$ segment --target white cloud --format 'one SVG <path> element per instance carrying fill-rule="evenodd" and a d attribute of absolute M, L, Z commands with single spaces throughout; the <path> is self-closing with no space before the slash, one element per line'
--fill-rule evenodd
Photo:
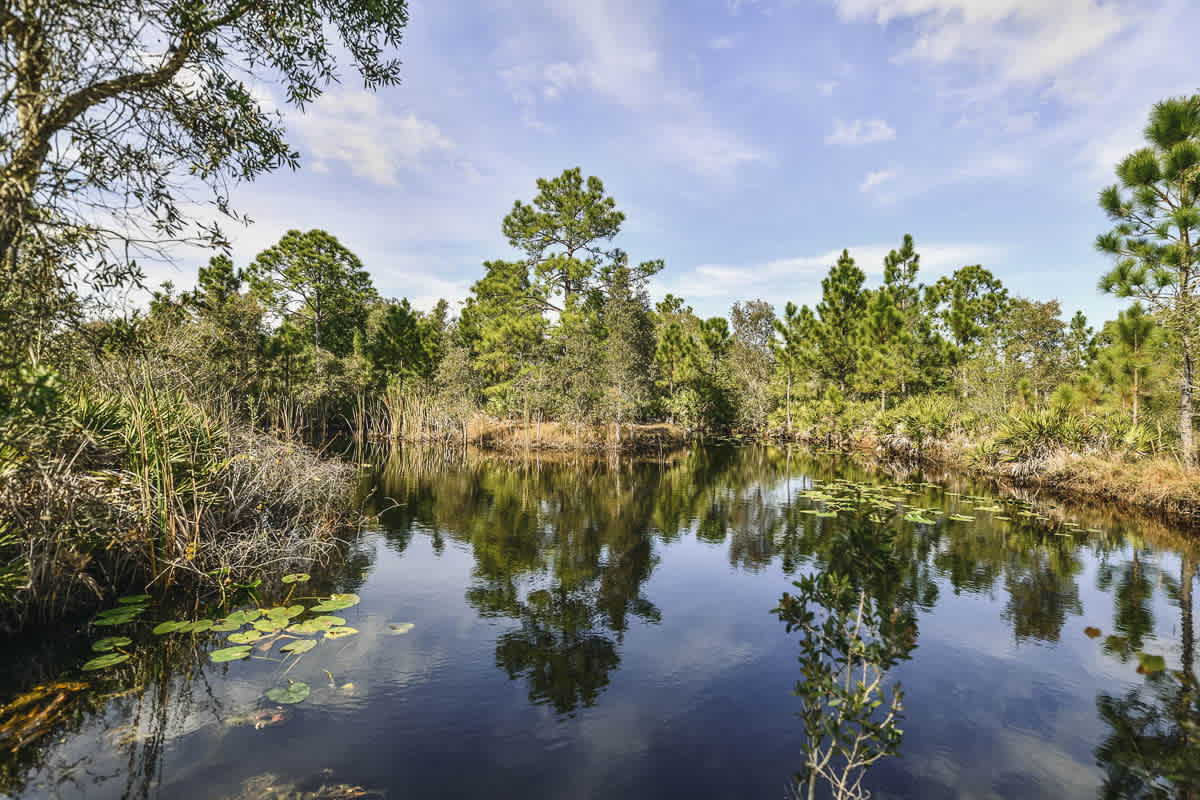
<path fill-rule="evenodd" d="M 861 192 L 869 192 L 874 188 L 895 178 L 898 173 L 896 169 L 886 169 L 882 170 L 868 172 L 859 188 Z"/>
<path fill-rule="evenodd" d="M 633 0 L 564 0 L 549 9 L 563 28 L 555 38 L 558 46 L 565 44 L 574 57 L 570 60 L 521 62 L 500 71 L 501 78 L 520 108 L 525 125 L 544 131 L 552 130 L 538 115 L 538 104 L 565 100 L 571 92 L 589 91 L 622 106 L 638 125 L 647 129 L 661 155 L 704 177 L 725 177 L 743 165 L 768 160 L 766 154 L 714 118 L 703 99 L 664 71 L 654 19 L 657 6 Z M 736 45 L 736 36 L 722 36 L 710 40 L 709 46 L 719 50 Z"/>
<path fill-rule="evenodd" d="M 848 123 L 839 119 L 834 121 L 834 130 L 826 138 L 825 142 L 832 145 L 855 146 L 894 140 L 896 134 L 895 130 L 883 120 L 876 119 L 866 120 L 858 120 Z"/>
<path fill-rule="evenodd" d="M 825 80 L 817 82 L 816 86 L 817 92 L 823 96 L 832 96 L 839 83 L 837 80 Z"/>
<path fill-rule="evenodd" d="M 355 175 L 383 185 L 397 185 L 400 171 L 417 167 L 430 156 L 453 149 L 453 144 L 435 124 L 411 114 L 403 115 L 388 111 L 377 94 L 360 90 L 349 90 L 327 94 L 301 114 L 290 114 L 289 123 L 299 133 L 314 158 L 314 169 L 327 172 L 330 162 L 343 162 Z"/>
<path fill-rule="evenodd" d="M 1135 15 L 1119 10 L 1115 3 L 1088 0 L 832 0 L 840 15 L 846 20 L 873 21 L 884 26 L 900 18 L 914 21 L 916 40 L 900 57 L 936 64 L 973 61 L 1007 82 L 1027 84 L 1056 76 L 1066 68 L 1095 53 L 1131 26 Z"/>

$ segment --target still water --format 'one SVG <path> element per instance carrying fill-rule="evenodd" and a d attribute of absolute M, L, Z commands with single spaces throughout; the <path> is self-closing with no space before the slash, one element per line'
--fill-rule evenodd
<path fill-rule="evenodd" d="M 290 658 L 275 649 L 227 664 L 211 662 L 229 633 L 152 635 L 149 628 L 169 615 L 154 609 L 130 625 L 7 645 L 0 657 L 0 703 L 49 680 L 86 682 L 49 731 L 15 753 L 0 752 L 0 795 L 24 798 L 608 798 L 780 798 L 793 796 L 812 745 L 799 715 L 800 639 L 772 611 L 800 576 L 858 570 L 846 532 L 868 528 L 888 547 L 871 580 L 850 575 L 863 596 L 906 621 L 910 645 L 882 682 L 904 688 L 898 753 L 878 759 L 858 777 L 873 798 L 1194 797 L 1200 756 L 1191 610 L 1196 554 L 1185 534 L 1147 521 L 989 490 L 946 475 L 890 475 L 774 448 L 699 448 L 672 459 L 644 462 L 506 461 L 474 453 L 443 461 L 408 452 L 378 458 L 362 478 L 380 525 L 357 538 L 344 565 L 288 600 L 305 604 L 328 592 L 357 593 L 362 602 L 338 612 L 358 632 Z M 108 670 L 81 673 L 93 640 L 116 632 L 134 639 L 130 661 Z M 276 704 L 264 692 L 294 680 L 312 687 L 303 703 Z M 816 797 L 834 795 L 827 781 L 816 782 Z"/>

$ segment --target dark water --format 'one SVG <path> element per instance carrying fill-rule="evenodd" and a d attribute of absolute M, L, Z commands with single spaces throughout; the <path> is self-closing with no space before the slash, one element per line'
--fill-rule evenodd
<path fill-rule="evenodd" d="M 905 691 L 899 756 L 879 759 L 861 781 L 876 798 L 1195 797 L 1200 750 L 1200 708 L 1195 700 L 1191 606 L 1196 554 L 1178 531 L 1100 511 L 1003 500 L 1003 511 L 974 511 L 999 495 L 943 477 L 940 485 L 887 490 L 895 510 L 845 508 L 835 517 L 810 513 L 830 506 L 813 490 L 844 496 L 860 483 L 893 488 L 897 479 L 778 450 L 709 448 L 663 463 L 509 463 L 480 456 L 438 464 L 407 453 L 379 462 L 368 477 L 383 526 L 356 541 L 350 562 L 322 591 L 358 592 L 362 603 L 341 613 L 360 633 L 305 653 L 285 677 L 309 683 L 313 694 L 265 727 L 231 723 L 258 709 L 273 709 L 263 690 L 280 683 L 287 664 L 263 659 L 213 665 L 206 651 L 223 645 L 223 634 L 156 639 L 137 632 L 141 648 L 131 662 L 94 680 L 49 733 L 17 754 L 0 753 L 0 792 L 16 797 L 299 798 L 363 796 L 533 798 L 787 797 L 806 758 L 806 735 L 793 689 L 800 677 L 798 640 L 771 611 L 796 577 L 846 565 L 846 530 L 871 524 L 888 544 L 884 602 L 913 623 L 916 647 L 885 676 Z M 87 641 L 8 647 L 0 659 L 0 691 L 7 697 L 58 675 L 79 678 Z M 1167 669 L 1139 675 L 1140 654 L 1163 655 Z M 934 524 L 904 521 L 903 504 L 924 508 Z M 389 626 L 403 621 L 415 626 L 401 635 Z"/>

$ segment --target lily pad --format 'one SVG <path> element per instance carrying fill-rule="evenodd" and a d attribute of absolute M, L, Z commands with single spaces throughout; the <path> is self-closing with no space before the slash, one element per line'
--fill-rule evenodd
<path fill-rule="evenodd" d="M 150 595 L 144 594 L 140 595 L 136 595 L 124 596 L 117 599 L 117 603 L 125 605 L 134 604 L 142 604 L 151 599 Z"/>
<path fill-rule="evenodd" d="M 284 645 L 280 648 L 281 652 L 286 652 L 296 654 L 301 654 L 309 651 L 316 647 L 317 643 L 314 639 L 300 639 Z"/>
<path fill-rule="evenodd" d="M 978 512 L 993 512 L 1004 511 L 1003 506 L 997 505 L 992 505 L 988 506 L 976 506 L 975 509 Z"/>
<path fill-rule="evenodd" d="M 405 623 L 393 623 L 389 626 L 392 632 L 396 634 L 405 634 L 414 628 L 414 624 L 407 622 Z"/>
<path fill-rule="evenodd" d="M 91 671 L 108 668 L 129 660 L 130 654 L 124 653 L 112 652 L 92 659 L 82 665 L 82 670 L 87 671 Z"/>
<path fill-rule="evenodd" d="M 921 513 L 914 511 L 906 514 L 904 518 L 906 521 L 919 524 L 934 524 L 934 520 L 929 519 L 923 516 Z"/>
<path fill-rule="evenodd" d="M 1137 670 L 1138 674 L 1151 674 L 1162 671 L 1167 667 L 1163 656 L 1142 652 L 1138 652 L 1137 657 L 1139 661 L 1139 666 Z"/>
<path fill-rule="evenodd" d="M 130 645 L 133 641 L 128 637 L 106 637 L 97 641 L 92 644 L 92 650 L 99 653 L 107 652 L 119 647 L 124 647 Z"/>
<path fill-rule="evenodd" d="M 100 613 L 93 621 L 93 624 L 97 626 L 113 626 L 130 623 L 144 612 L 145 608 L 141 606 L 136 606 L 128 605 L 106 610 Z"/>
<path fill-rule="evenodd" d="M 337 639 L 356 634 L 360 631 L 356 629 L 348 626 L 338 626 L 325 631 L 325 639 Z"/>
<path fill-rule="evenodd" d="M 287 584 L 300 583 L 307 582 L 311 576 L 306 573 L 295 573 L 286 575 L 281 578 L 282 583 Z"/>
<path fill-rule="evenodd" d="M 1093 627 L 1088 626 L 1084 630 L 1085 635 L 1093 639 L 1098 638 L 1102 633 L 1100 629 Z"/>
<path fill-rule="evenodd" d="M 299 703 L 308 698 L 311 692 L 309 685 L 295 680 L 285 687 L 276 687 L 268 690 L 267 697 L 273 702 L 283 704 L 294 704 Z"/>
<path fill-rule="evenodd" d="M 304 613 L 306 609 L 303 605 L 294 605 L 289 607 L 274 607 L 269 609 L 265 612 L 265 616 L 270 619 L 285 621 L 300 615 Z"/>
<path fill-rule="evenodd" d="M 226 632 L 239 630 L 244 623 L 236 621 L 227 618 L 223 620 L 219 620 L 212 625 L 211 630 L 215 632 Z"/>
<path fill-rule="evenodd" d="M 255 621 L 253 624 L 255 630 L 265 633 L 273 633 L 282 630 L 286 627 L 286 621 L 274 618 L 267 617 Z"/>
<path fill-rule="evenodd" d="M 241 646 L 228 647 L 212 651 L 209 656 L 214 663 L 223 663 L 243 659 L 249 656 L 251 649 L 250 645 L 239 645 Z"/>
<path fill-rule="evenodd" d="M 213 620 L 209 619 L 201 619 L 190 623 L 183 629 L 180 632 L 201 633 L 211 630 L 214 624 Z"/>
<path fill-rule="evenodd" d="M 974 516 L 970 516 L 956 513 L 948 516 L 947 518 L 955 521 L 966 522 L 974 522 L 976 518 Z"/>
<path fill-rule="evenodd" d="M 1105 641 L 1105 646 L 1111 650 L 1119 651 L 1124 650 L 1128 642 L 1127 637 L 1115 635 L 1109 635 Z"/>
<path fill-rule="evenodd" d="M 228 638 L 229 641 L 239 645 L 247 645 L 260 639 L 264 635 L 258 630 L 247 630 L 247 631 L 231 634 Z"/>
<path fill-rule="evenodd" d="M 191 624 L 189 621 L 166 621 L 159 624 L 152 629 L 152 633 L 156 635 L 163 635 L 178 632 Z"/>
<path fill-rule="evenodd" d="M 312 607 L 312 611 L 319 613 L 338 611 L 357 605 L 360 601 L 360 597 L 356 594 L 349 593 L 347 594 L 334 594 L 319 604 Z"/>

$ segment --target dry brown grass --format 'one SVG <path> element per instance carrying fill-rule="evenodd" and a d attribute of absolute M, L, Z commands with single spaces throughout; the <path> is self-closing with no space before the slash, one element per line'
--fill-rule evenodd
<path fill-rule="evenodd" d="M 664 423 L 637 425 L 623 425 L 619 442 L 614 425 L 576 425 L 548 421 L 526 423 L 518 421 L 488 420 L 476 417 L 469 427 L 469 443 L 482 448 L 501 451 L 553 451 L 557 450 L 612 451 L 627 453 L 647 453 L 673 450 L 688 444 L 688 433 L 682 428 Z"/>

